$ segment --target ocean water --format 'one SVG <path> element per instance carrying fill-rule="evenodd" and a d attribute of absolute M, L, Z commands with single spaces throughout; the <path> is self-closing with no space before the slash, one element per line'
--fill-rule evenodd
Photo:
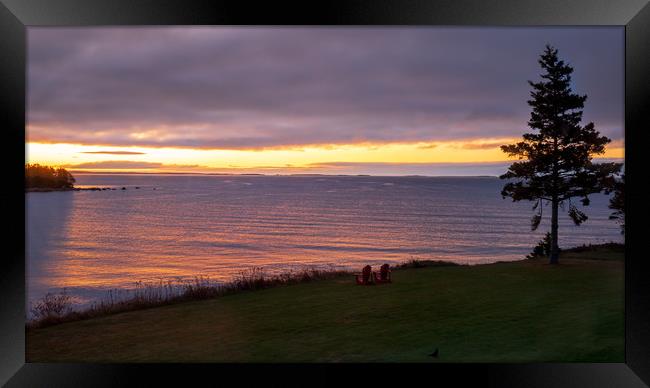
<path fill-rule="evenodd" d="M 40 298 L 48 291 L 58 292 L 64 288 L 83 303 L 105 297 L 108 289 L 132 289 L 137 282 L 151 282 L 204 275 L 215 281 L 226 281 L 253 267 L 261 267 L 267 272 L 282 272 L 307 266 L 359 269 L 365 264 L 400 263 L 413 258 L 445 260 L 472 264 L 523 259 L 549 228 L 549 220 L 546 216 L 537 231 L 530 231 L 531 203 L 502 199 L 500 192 L 504 182 L 494 177 L 386 177 L 364 176 L 261 176 L 119 175 L 78 174 L 77 186 L 115 187 L 119 190 L 36 193 L 26 193 L 26 260 L 28 303 Z M 618 224 L 609 219 L 608 195 L 592 195 L 592 204 L 584 209 L 590 219 L 581 226 L 574 226 L 564 211 L 560 218 L 560 247 L 569 247 L 588 243 L 623 242 Z"/>

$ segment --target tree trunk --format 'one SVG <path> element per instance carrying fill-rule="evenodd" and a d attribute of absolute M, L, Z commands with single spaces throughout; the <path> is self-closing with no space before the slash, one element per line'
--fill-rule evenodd
<path fill-rule="evenodd" d="M 551 232 L 551 245 L 550 260 L 550 264 L 558 264 L 559 255 L 558 242 L 558 212 L 559 202 L 556 198 L 552 202 Z"/>

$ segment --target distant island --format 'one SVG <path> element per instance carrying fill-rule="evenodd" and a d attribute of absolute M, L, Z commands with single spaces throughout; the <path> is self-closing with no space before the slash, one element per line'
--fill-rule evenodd
<path fill-rule="evenodd" d="M 49 166 L 43 166 L 39 164 L 25 164 L 25 192 L 41 192 L 64 191 L 88 191 L 117 190 L 114 188 L 101 188 L 97 187 L 81 188 L 75 188 L 74 184 L 76 181 L 72 174 L 63 168 L 56 168 Z M 124 186 L 121 190 L 127 190 Z"/>
<path fill-rule="evenodd" d="M 25 187 L 26 191 L 60 191 L 73 190 L 74 188 L 75 178 L 68 171 L 63 168 L 56 168 L 48 166 L 44 166 L 37 164 L 25 164 Z"/>

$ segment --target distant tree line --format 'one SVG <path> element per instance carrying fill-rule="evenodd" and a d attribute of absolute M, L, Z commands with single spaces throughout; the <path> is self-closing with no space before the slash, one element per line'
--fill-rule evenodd
<path fill-rule="evenodd" d="M 48 166 L 42 166 L 38 164 L 25 164 L 25 188 L 37 188 L 60 189 L 73 188 L 75 179 L 68 171 L 63 168 L 55 168 Z"/>

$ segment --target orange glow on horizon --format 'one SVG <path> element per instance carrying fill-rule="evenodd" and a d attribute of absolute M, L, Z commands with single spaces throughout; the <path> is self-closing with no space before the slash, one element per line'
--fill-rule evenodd
<path fill-rule="evenodd" d="M 327 164 L 346 163 L 381 163 L 404 164 L 447 163 L 473 163 L 504 162 L 510 160 L 500 149 L 499 145 L 517 142 L 518 138 L 486 138 L 448 141 L 397 143 L 365 143 L 292 146 L 253 150 L 177 148 L 128 147 L 31 142 L 26 143 L 26 162 L 58 166 L 79 171 L 130 172 L 202 172 L 291 173 L 328 172 Z M 624 143 L 619 140 L 611 142 L 604 155 L 597 158 L 624 158 Z"/>

